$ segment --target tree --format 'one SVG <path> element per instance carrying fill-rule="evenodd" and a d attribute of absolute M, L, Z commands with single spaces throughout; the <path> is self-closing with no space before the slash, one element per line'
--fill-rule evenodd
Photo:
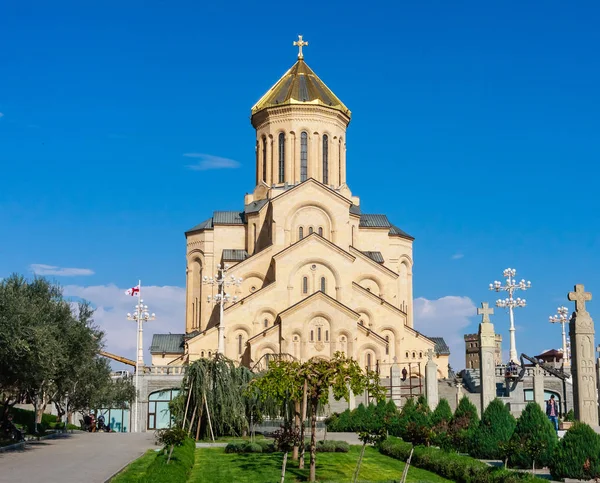
<path fill-rule="evenodd" d="M 518 419 L 514 432 L 511 438 L 512 446 L 517 449 L 509 456 L 509 463 L 513 466 L 523 468 L 535 468 L 536 463 L 543 466 L 547 465 L 557 443 L 557 436 L 553 426 L 538 404 L 534 402 L 530 402 L 525 408 Z"/>
<path fill-rule="evenodd" d="M 436 408 L 431 415 L 432 443 L 445 450 L 449 450 L 451 445 L 451 439 L 449 433 L 449 429 L 452 418 L 452 411 L 448 402 L 445 398 L 441 398 Z"/>
<path fill-rule="evenodd" d="M 472 437 L 479 424 L 479 419 L 476 408 L 467 396 L 463 396 L 458 405 L 450 424 L 450 431 L 453 447 L 458 451 L 467 453 L 469 451 Z"/>
<path fill-rule="evenodd" d="M 473 436 L 473 444 L 470 452 L 471 456 L 482 459 L 498 459 L 502 457 L 502 452 L 501 448 L 509 441 L 514 431 L 516 424 L 516 419 L 511 415 L 509 410 L 505 404 L 500 400 L 496 398 L 489 403 L 483 414 L 481 421 Z"/>
<path fill-rule="evenodd" d="M 348 401 L 351 391 L 355 394 L 360 394 L 366 391 L 375 399 L 379 400 L 385 397 L 385 390 L 379 384 L 379 378 L 377 374 L 370 371 L 364 374 L 357 361 L 345 357 L 344 353 L 336 352 L 331 360 L 312 359 L 302 364 L 301 371 L 302 377 L 307 381 L 307 398 L 310 410 L 311 422 L 310 461 L 309 481 L 315 481 L 316 473 L 316 424 L 318 407 L 327 403 L 330 389 L 336 401 L 344 398 Z"/>
<path fill-rule="evenodd" d="M 281 428 L 277 431 L 273 435 L 277 449 L 284 453 L 282 464 L 281 479 L 281 483 L 284 483 L 285 477 L 287 458 L 290 449 L 297 448 L 302 442 L 299 428 L 288 419 Z"/>
<path fill-rule="evenodd" d="M 588 424 L 576 422 L 566 433 L 564 437 L 559 441 L 553 454 L 549 465 L 552 478 L 556 480 L 561 480 L 567 478 L 577 479 L 586 481 L 600 478 L 600 436 Z"/>

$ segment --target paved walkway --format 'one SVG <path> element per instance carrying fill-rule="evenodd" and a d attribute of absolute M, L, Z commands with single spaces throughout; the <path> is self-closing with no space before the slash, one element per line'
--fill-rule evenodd
<path fill-rule="evenodd" d="M 79 432 L 60 438 L 46 440 L 26 445 L 25 450 L 0 453 L 0 483 L 34 483 L 38 482 L 49 483 L 103 483 L 116 472 L 150 448 L 154 448 L 154 433 L 83 433 Z"/>

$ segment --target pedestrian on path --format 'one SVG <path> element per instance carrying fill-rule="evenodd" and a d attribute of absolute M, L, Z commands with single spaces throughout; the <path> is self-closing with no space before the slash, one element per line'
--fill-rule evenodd
<path fill-rule="evenodd" d="M 554 394 L 552 394 L 547 402 L 546 409 L 546 413 L 550 420 L 553 424 L 556 432 L 558 432 L 558 414 L 557 407 Z"/>

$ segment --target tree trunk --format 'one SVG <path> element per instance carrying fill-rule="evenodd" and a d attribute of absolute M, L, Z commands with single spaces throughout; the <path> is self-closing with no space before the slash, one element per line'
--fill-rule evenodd
<path fill-rule="evenodd" d="M 303 469 L 305 461 L 305 425 L 307 409 L 307 382 L 305 379 L 303 392 L 302 411 L 301 421 L 300 436 L 300 448 L 299 469 Z"/>
<path fill-rule="evenodd" d="M 309 481 L 313 482 L 316 481 L 316 432 L 317 412 L 318 400 L 313 400 L 311 406 L 311 431 L 310 454 L 310 460 Z"/>
<path fill-rule="evenodd" d="M 288 454 L 287 450 L 284 454 L 282 466 L 281 481 L 281 483 L 284 483 L 285 478 L 286 466 Z"/>
<path fill-rule="evenodd" d="M 357 481 L 360 470 L 360 468 L 363 458 L 366 446 L 366 442 L 364 442 L 361 451 L 353 479 L 353 483 L 356 483 Z"/>
<path fill-rule="evenodd" d="M 168 457 L 167 464 L 171 463 L 170 462 L 171 457 L 174 449 L 174 445 L 171 445 L 171 446 Z"/>
<path fill-rule="evenodd" d="M 533 459 L 532 466 L 532 473 L 533 475 L 537 474 L 535 472 L 535 459 Z"/>
<path fill-rule="evenodd" d="M 295 414 L 294 418 L 295 428 L 299 430 L 300 422 L 300 405 L 301 407 L 300 401 L 295 401 Z M 298 442 L 293 446 L 293 450 L 292 459 L 294 460 L 298 460 L 299 454 L 299 442 Z"/>

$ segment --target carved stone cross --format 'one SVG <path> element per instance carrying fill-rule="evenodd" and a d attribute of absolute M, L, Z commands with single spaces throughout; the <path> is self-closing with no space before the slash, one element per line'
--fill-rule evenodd
<path fill-rule="evenodd" d="M 576 313 L 586 313 L 585 301 L 592 301 L 592 294 L 589 292 L 585 292 L 584 285 L 582 284 L 578 284 L 574 286 L 575 292 L 569 292 L 568 297 L 569 301 L 575 301 L 576 309 Z"/>
<path fill-rule="evenodd" d="M 434 350 L 430 348 L 427 351 L 427 356 L 429 361 L 432 361 L 434 357 Z"/>
<path fill-rule="evenodd" d="M 494 314 L 494 310 L 493 308 L 489 308 L 489 304 L 487 302 L 483 302 L 481 303 L 482 307 L 477 309 L 477 314 L 483 316 L 482 319 L 482 323 L 489 323 L 491 322 L 489 316 Z"/>
<path fill-rule="evenodd" d="M 303 59 L 303 54 L 302 49 L 304 46 L 308 46 L 308 42 L 307 41 L 303 41 L 302 35 L 298 35 L 298 41 L 293 41 L 293 45 L 298 47 L 299 49 L 298 57 L 299 59 Z"/>

